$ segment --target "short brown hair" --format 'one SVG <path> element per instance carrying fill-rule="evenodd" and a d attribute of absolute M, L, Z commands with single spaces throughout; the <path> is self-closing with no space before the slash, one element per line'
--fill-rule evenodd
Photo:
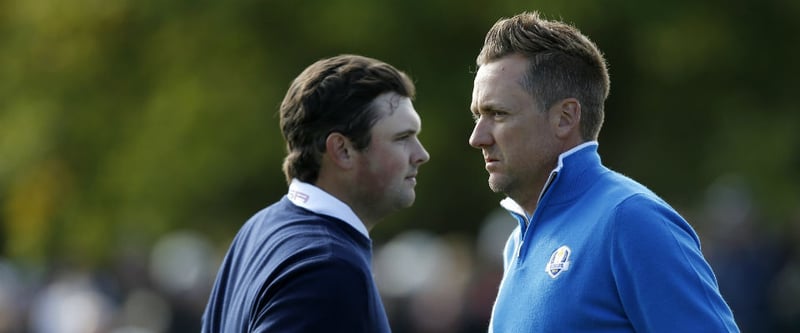
<path fill-rule="evenodd" d="M 529 69 L 522 84 L 538 100 L 541 110 L 547 110 L 555 103 L 565 98 L 573 97 L 579 100 L 582 109 L 580 129 L 583 140 L 596 140 L 604 119 L 604 104 L 609 92 L 610 81 L 605 59 L 595 44 L 574 27 L 559 21 L 552 21 L 541 18 L 538 12 L 526 12 L 497 21 L 486 35 L 484 44 L 477 58 L 478 67 L 511 54 L 521 54 L 529 60 Z"/>
<path fill-rule="evenodd" d="M 280 125 L 288 153 L 284 161 L 283 170 L 289 183 L 293 178 L 310 183 L 315 183 L 318 178 L 322 155 L 325 151 L 325 142 L 329 133 L 338 132 L 353 140 L 356 149 L 365 149 L 371 141 L 370 131 L 373 125 L 383 116 L 371 107 L 374 99 L 384 93 L 393 92 L 406 97 L 413 98 L 415 93 L 414 85 L 407 75 L 388 64 L 378 60 L 358 55 L 340 55 L 335 57 L 320 60 L 310 65 L 294 79 L 280 107 Z"/>

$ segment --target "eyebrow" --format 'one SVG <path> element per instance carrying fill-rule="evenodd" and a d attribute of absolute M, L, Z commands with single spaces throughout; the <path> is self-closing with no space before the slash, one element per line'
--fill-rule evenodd
<path fill-rule="evenodd" d="M 499 104 L 492 102 L 486 102 L 488 103 L 481 104 L 474 108 L 472 107 L 470 108 L 473 114 L 477 114 L 482 112 L 481 111 L 485 112 L 490 111 L 507 111 L 509 110 L 505 107 L 504 107 Z"/>
<path fill-rule="evenodd" d="M 408 129 L 401 131 L 394 134 L 394 137 L 401 137 L 409 135 L 416 135 L 420 133 L 421 132 L 421 128 L 420 130 L 412 129 Z"/>

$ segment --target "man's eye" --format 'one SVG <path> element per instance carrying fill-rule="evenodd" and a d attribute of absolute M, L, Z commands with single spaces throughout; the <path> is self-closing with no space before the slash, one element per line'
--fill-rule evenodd
<path fill-rule="evenodd" d="M 411 134 L 402 134 L 404 135 L 400 135 L 395 138 L 396 141 L 405 141 L 410 139 L 414 136 Z"/>

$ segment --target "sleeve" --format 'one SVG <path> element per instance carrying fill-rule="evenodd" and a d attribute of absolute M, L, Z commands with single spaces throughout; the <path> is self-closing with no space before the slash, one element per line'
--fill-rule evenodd
<path fill-rule="evenodd" d="M 371 310 L 372 298 L 365 273 L 355 265 L 344 260 L 326 259 L 307 263 L 283 274 L 270 288 L 275 289 L 270 296 L 262 297 L 263 304 L 258 307 L 258 314 L 251 326 L 251 332 L 370 332 L 374 329 L 370 322 L 377 320 Z"/>
<path fill-rule="evenodd" d="M 614 232 L 611 248 L 612 268 L 623 307 L 636 331 L 647 332 L 739 332 L 730 310 L 719 292 L 715 276 L 702 254 L 698 237 L 690 225 L 671 208 L 664 203 L 642 195 L 636 195 L 626 200 L 617 207 Z"/>

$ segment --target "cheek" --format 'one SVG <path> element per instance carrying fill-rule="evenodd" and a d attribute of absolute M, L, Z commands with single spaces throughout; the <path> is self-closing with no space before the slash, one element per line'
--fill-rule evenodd
<path fill-rule="evenodd" d="M 546 145 L 547 138 L 544 134 L 544 129 L 534 126 L 509 126 L 497 132 L 497 141 L 502 143 L 506 150 L 519 154 L 532 153 L 539 150 L 541 146 Z"/>
<path fill-rule="evenodd" d="M 534 139 L 531 135 L 522 134 L 525 133 L 522 129 L 509 127 L 496 132 L 495 136 L 495 140 L 500 149 L 504 152 L 506 158 L 514 157 L 518 154 L 522 154 L 536 144 Z"/>
<path fill-rule="evenodd" d="M 403 178 L 407 163 L 405 155 L 401 150 L 394 147 L 375 147 L 369 157 L 370 165 L 369 169 L 370 177 L 375 184 L 384 185 L 395 181 L 399 178 Z"/>

